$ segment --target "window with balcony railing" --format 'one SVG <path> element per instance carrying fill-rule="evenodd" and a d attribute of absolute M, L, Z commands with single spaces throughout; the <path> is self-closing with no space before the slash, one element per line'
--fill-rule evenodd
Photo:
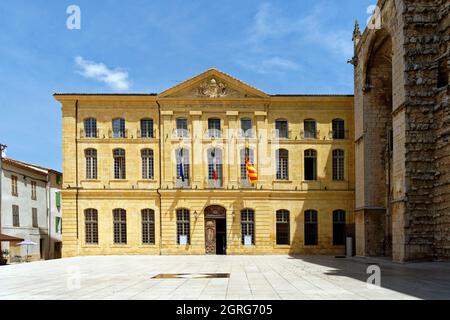
<path fill-rule="evenodd" d="M 142 138 L 154 138 L 153 121 L 152 119 L 141 119 L 140 124 L 140 133 L 139 137 Z"/>
<path fill-rule="evenodd" d="M 84 137 L 87 138 L 97 138 L 97 123 L 95 118 L 88 118 L 84 120 Z"/>
<path fill-rule="evenodd" d="M 277 119 L 275 123 L 275 138 L 288 139 L 289 137 L 288 125 L 288 121 L 283 119 Z"/>
<path fill-rule="evenodd" d="M 125 119 L 121 118 L 117 118 L 112 121 L 112 137 L 115 138 L 125 138 L 126 136 L 125 123 Z"/>
<path fill-rule="evenodd" d="M 304 120 L 304 138 L 307 139 L 316 139 L 318 134 L 317 132 L 317 128 L 316 121 L 312 119 L 306 119 L 308 120 Z"/>
<path fill-rule="evenodd" d="M 243 138 L 252 138 L 253 136 L 252 124 L 252 120 L 248 118 L 242 118 L 241 121 L 241 133 L 240 137 Z"/>
<path fill-rule="evenodd" d="M 345 124 L 344 120 L 340 119 L 336 119 L 332 120 L 332 138 L 335 139 L 344 139 L 346 138 L 345 129 Z"/>
<path fill-rule="evenodd" d="M 220 138 L 221 136 L 221 123 L 220 119 L 216 118 L 212 118 L 208 119 L 208 127 L 207 136 L 210 138 Z"/>
<path fill-rule="evenodd" d="M 177 117 L 176 122 L 175 136 L 179 138 L 185 138 L 189 137 L 188 124 L 187 119 L 185 118 L 178 118 Z"/>

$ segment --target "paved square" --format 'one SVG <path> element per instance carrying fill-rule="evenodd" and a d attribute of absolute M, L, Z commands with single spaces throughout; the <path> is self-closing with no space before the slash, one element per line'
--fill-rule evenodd
<path fill-rule="evenodd" d="M 174 299 L 186 300 L 207 299 L 450 299 L 450 263 L 446 262 L 398 264 L 382 260 L 358 258 L 345 259 L 328 256 L 93 256 L 91 257 L 78 257 L 5 266 L 0 267 L 0 300 L 9 299 Z M 366 287 L 367 266 L 376 262 L 381 268 L 381 288 L 373 289 Z M 230 273 L 229 278 L 207 278 L 195 274 Z M 151 279 L 158 274 L 193 274 L 183 277 Z"/>

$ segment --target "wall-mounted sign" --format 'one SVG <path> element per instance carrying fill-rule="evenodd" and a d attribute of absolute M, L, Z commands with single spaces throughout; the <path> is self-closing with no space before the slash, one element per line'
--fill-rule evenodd
<path fill-rule="evenodd" d="M 187 245 L 188 243 L 187 239 L 187 235 L 180 235 L 179 238 L 180 245 Z"/>

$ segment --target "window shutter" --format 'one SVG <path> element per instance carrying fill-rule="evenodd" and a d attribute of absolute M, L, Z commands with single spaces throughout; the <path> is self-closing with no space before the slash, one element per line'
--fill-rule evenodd
<path fill-rule="evenodd" d="M 61 207 L 61 197 L 60 192 L 56 192 L 56 205 L 58 209 Z"/>
<path fill-rule="evenodd" d="M 58 174 L 56 176 L 56 182 L 59 186 L 61 183 L 61 176 L 62 175 Z"/>

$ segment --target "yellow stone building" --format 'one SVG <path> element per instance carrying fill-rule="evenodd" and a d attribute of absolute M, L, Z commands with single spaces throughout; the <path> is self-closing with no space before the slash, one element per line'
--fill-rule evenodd
<path fill-rule="evenodd" d="M 354 147 L 353 96 L 325 95 L 269 95 L 215 69 L 211 69 L 159 94 L 55 94 L 55 98 L 62 104 L 63 128 L 63 256 L 115 254 L 282 254 L 309 253 L 344 254 L 345 236 L 354 236 Z M 247 156 L 259 173 L 256 185 L 249 184 L 245 166 Z"/>

